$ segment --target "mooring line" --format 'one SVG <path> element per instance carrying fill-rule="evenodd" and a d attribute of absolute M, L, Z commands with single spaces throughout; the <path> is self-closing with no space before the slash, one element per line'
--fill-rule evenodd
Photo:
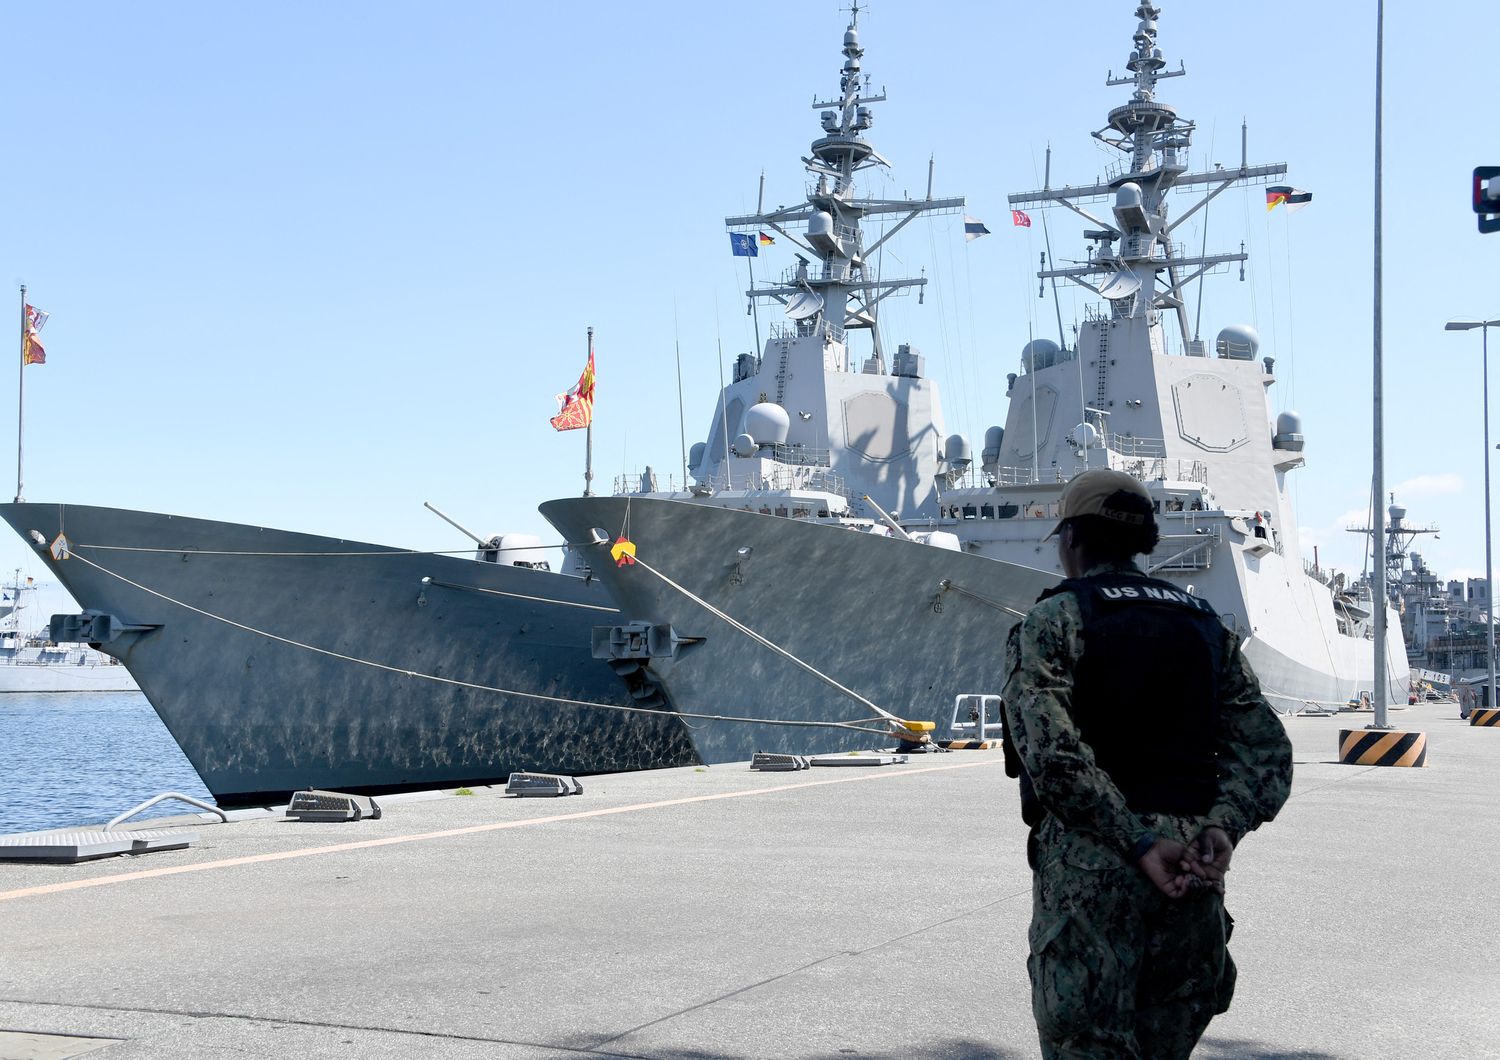
<path fill-rule="evenodd" d="M 847 687 L 768 639 L 654 568 L 636 555 L 634 563 L 751 639 L 791 662 L 819 680 L 866 707 L 879 717 L 905 727 L 902 719 L 882 708 L 863 696 Z"/>
<path fill-rule="evenodd" d="M 503 688 L 434 675 L 352 656 L 271 633 L 205 610 L 151 588 L 109 569 L 70 549 L 68 555 L 119 581 L 168 603 L 233 628 L 280 643 L 346 662 L 412 678 L 455 687 L 577 707 L 701 720 L 792 727 L 835 728 L 869 733 L 880 736 L 890 736 L 889 730 L 869 728 L 863 719 L 852 721 L 784 720 L 703 714 L 580 700 Z"/>

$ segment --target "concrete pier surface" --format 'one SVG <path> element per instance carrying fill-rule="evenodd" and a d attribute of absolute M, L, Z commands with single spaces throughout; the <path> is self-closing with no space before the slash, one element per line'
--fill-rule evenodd
<path fill-rule="evenodd" d="M 0 865 L 0 1057 L 389 1057 L 522 1058 L 1037 1057 L 1024 962 L 1031 891 L 1016 791 L 995 751 L 913 757 L 907 765 L 765 773 L 734 765 L 585 778 L 582 797 L 505 799 L 498 789 L 442 798 L 390 798 L 380 821 L 317 825 L 266 815 L 221 824 L 192 820 L 200 839 L 191 849 L 68 866 Z M 1338 729 L 1363 727 L 1369 715 L 1287 719 L 1298 759 L 1293 796 L 1279 819 L 1242 843 L 1228 881 L 1240 982 L 1232 1011 L 1215 1021 L 1196 1056 L 1341 1058 L 1500 1057 L 1500 728 L 1471 729 L 1446 702 L 1392 713 L 1396 726 L 1428 732 L 1426 769 L 1336 765 Z"/>

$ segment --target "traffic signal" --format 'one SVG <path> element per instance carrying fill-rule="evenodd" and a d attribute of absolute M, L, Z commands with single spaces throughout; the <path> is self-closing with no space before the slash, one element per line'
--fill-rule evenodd
<path fill-rule="evenodd" d="M 1472 202 L 1474 211 L 1477 215 L 1478 230 L 1482 233 L 1500 231 L 1500 166 L 1479 166 L 1473 170 Z"/>

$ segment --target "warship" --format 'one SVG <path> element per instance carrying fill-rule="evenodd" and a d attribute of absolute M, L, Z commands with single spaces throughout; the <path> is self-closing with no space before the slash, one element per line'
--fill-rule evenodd
<path fill-rule="evenodd" d="M 0 693 L 73 692 L 106 692 L 137 691 L 138 685 L 118 660 L 82 644 L 57 643 L 48 636 L 21 623 L 38 590 L 33 578 L 22 579 L 18 569 L 10 584 L 0 589 L 0 657 Z"/>
<path fill-rule="evenodd" d="M 698 717 L 677 712 L 653 671 L 625 657 L 595 658 L 592 642 L 625 625 L 589 564 L 613 560 L 566 549 L 557 571 L 534 539 L 479 535 L 448 519 L 476 542 L 472 556 L 456 556 L 180 516 L 69 504 L 0 504 L 0 515 L 26 540 L 85 610 L 53 618 L 53 637 L 86 642 L 124 664 L 216 799 L 226 805 L 264 803 L 304 787 L 373 792 L 491 782 L 518 770 L 583 774 L 744 759 L 753 741 L 719 739 L 721 732 L 759 731 L 767 713 L 757 708 L 732 721 L 712 705 Z M 963 198 L 925 197 L 919 200 L 850 200 L 852 174 L 885 163 L 862 136 L 873 121 L 868 79 L 861 76 L 856 10 L 843 41 L 839 96 L 820 107 L 824 134 L 812 147 L 814 182 L 804 205 L 762 219 L 763 230 L 805 225 L 824 265 L 816 277 L 802 264 L 771 289 L 787 308 L 789 324 L 774 331 L 766 350 L 784 364 L 771 402 L 753 357 L 742 356 L 713 416 L 720 430 L 693 451 L 700 478 L 684 496 L 698 504 L 768 512 L 863 532 L 882 532 L 871 513 L 878 508 L 916 510 L 933 501 L 942 441 L 940 400 L 918 351 L 905 344 L 888 357 L 873 326 L 880 302 L 926 282 L 873 278 L 863 260 L 884 240 L 864 246 L 860 216 L 891 218 L 890 234 L 920 215 L 959 212 Z M 830 750 L 868 745 L 894 726 L 882 712 L 858 705 L 851 718 L 836 694 L 834 708 L 773 711 L 779 732 L 825 731 Z M 844 305 L 853 302 L 847 326 L 877 335 L 868 358 L 856 372 L 845 343 Z M 791 375 L 809 355 L 836 371 Z M 957 546 L 941 532 L 919 532 L 920 540 Z M 819 409 L 788 424 L 785 409 Z M 741 427 L 773 440 L 756 446 Z M 897 425 L 906 416 L 921 422 L 917 431 Z"/>
<path fill-rule="evenodd" d="M 495 782 L 520 769 L 583 773 L 695 763 L 683 721 L 661 711 L 662 701 L 635 694 L 605 665 L 588 658 L 589 629 L 616 614 L 598 583 L 577 572 L 552 571 L 546 550 L 495 534 L 467 555 L 447 555 L 187 517 L 81 505 L 24 502 L 0 505 L 0 515 L 28 541 L 84 610 L 81 614 L 52 616 L 52 639 L 87 643 L 123 663 L 220 805 L 265 804 L 304 788 L 381 792 Z"/>
<path fill-rule="evenodd" d="M 1190 285 L 1248 259 L 1246 253 L 1193 254 L 1177 230 L 1231 187 L 1264 185 L 1287 172 L 1284 164 L 1252 165 L 1243 155 L 1238 166 L 1189 171 L 1193 125 L 1158 96 L 1158 83 L 1186 72 L 1169 69 L 1158 41 L 1159 7 L 1141 3 L 1124 75 L 1106 82 L 1132 90 L 1093 136 L 1119 155 L 1102 181 L 1027 191 L 1009 196 L 1019 221 L 1038 210 L 1065 207 L 1087 225 L 1088 260 L 1039 271 L 1040 280 L 1077 284 L 1094 298 L 1072 340 L 1030 339 L 1009 382 L 1006 421 L 987 430 L 977 467 L 966 438 L 942 438 L 935 407 L 898 406 L 874 433 L 903 475 L 925 475 L 887 522 L 891 538 L 849 533 L 830 520 L 798 521 L 773 498 L 746 512 L 656 493 L 549 501 L 541 511 L 588 558 L 590 544 L 625 535 L 636 549 L 630 565 L 593 561 L 627 623 L 595 635 L 595 654 L 648 670 L 680 710 L 779 711 L 830 701 L 830 679 L 866 703 L 933 725 L 937 739 L 988 736 L 996 718 L 982 709 L 1003 683 L 999 660 L 1004 636 L 1043 586 L 1062 577 L 1050 533 L 1065 482 L 1085 469 L 1109 467 L 1137 476 L 1154 497 L 1163 537 L 1145 569 L 1209 600 L 1242 641 L 1270 702 L 1283 712 L 1337 709 L 1374 685 L 1373 602 L 1303 559 L 1287 482 L 1308 460 L 1300 417 L 1290 410 L 1272 418 L 1267 395 L 1276 382 L 1274 363 L 1249 325 L 1225 325 L 1211 345 L 1189 327 Z M 838 299 L 824 297 L 815 314 L 783 287 L 750 287 L 749 297 L 786 304 L 801 345 L 768 342 L 763 356 L 738 365 L 762 403 L 744 410 L 722 400 L 709 443 L 694 449 L 699 491 L 718 489 L 724 468 L 710 459 L 729 435 L 731 457 L 760 459 L 767 482 L 783 472 L 781 424 L 821 437 L 836 436 L 849 414 L 832 401 L 807 408 L 787 402 L 782 377 L 822 377 L 831 393 L 849 378 L 839 338 L 862 318 Z M 821 252 L 825 286 L 859 266 L 857 208 L 836 184 L 821 212 L 801 213 L 800 245 Z M 1391 701 L 1404 704 L 1411 683 L 1398 621 L 1391 620 L 1386 643 Z M 778 223 L 784 213 L 729 219 L 751 230 Z M 824 237 L 829 213 L 851 236 L 830 248 Z M 747 747 L 765 740 L 743 730 L 718 737 Z M 957 544 L 957 551 L 934 547 L 933 536 Z"/>

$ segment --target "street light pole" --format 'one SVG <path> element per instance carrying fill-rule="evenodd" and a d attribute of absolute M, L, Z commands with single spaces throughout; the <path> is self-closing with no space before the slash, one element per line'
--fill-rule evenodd
<path fill-rule="evenodd" d="M 1487 335 L 1489 326 L 1500 326 L 1500 320 L 1485 321 L 1451 321 L 1444 326 L 1447 331 L 1467 331 L 1478 327 L 1482 333 L 1482 377 L 1483 397 L 1485 542 L 1486 550 L 1486 608 L 1488 691 L 1485 706 L 1497 707 L 1495 647 L 1493 611 L 1493 579 L 1490 484 L 1490 454 L 1488 400 Z"/>

